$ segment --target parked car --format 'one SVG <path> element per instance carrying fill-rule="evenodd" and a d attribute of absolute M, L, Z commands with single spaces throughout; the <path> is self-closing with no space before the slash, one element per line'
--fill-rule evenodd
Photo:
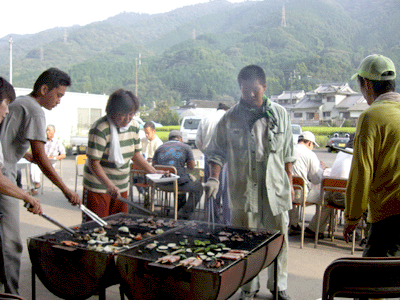
<path fill-rule="evenodd" d="M 298 143 L 298 139 L 302 132 L 302 129 L 300 125 L 296 124 L 292 124 L 291 126 L 292 126 L 293 142 L 294 146 L 295 145 Z"/>
<path fill-rule="evenodd" d="M 184 117 L 181 123 L 180 130 L 182 134 L 182 139 L 184 143 L 195 146 L 195 143 L 197 132 L 200 122 L 203 117 L 199 116 L 187 116 L 189 117 Z"/>
<path fill-rule="evenodd" d="M 328 152 L 336 151 L 337 150 L 332 147 L 340 148 L 344 149 L 345 148 L 347 143 L 350 139 L 350 133 L 346 132 L 334 132 L 330 137 L 326 146 L 328 148 Z"/>
<path fill-rule="evenodd" d="M 70 144 L 72 148 L 72 154 L 74 155 L 81 154 L 85 154 L 88 144 L 88 137 L 86 136 L 70 136 Z"/>

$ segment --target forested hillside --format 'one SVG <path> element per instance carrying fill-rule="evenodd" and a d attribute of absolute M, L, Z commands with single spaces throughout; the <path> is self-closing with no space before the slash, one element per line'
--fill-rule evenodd
<path fill-rule="evenodd" d="M 142 104 L 151 106 L 153 102 L 166 101 L 170 104 L 180 104 L 187 99 L 227 99 L 240 97 L 235 77 L 242 66 L 253 63 L 261 65 L 267 73 L 268 95 L 277 94 L 289 89 L 291 75 L 293 80 L 293 89 L 310 90 L 320 83 L 349 81 L 363 56 L 374 53 L 381 53 L 392 58 L 398 67 L 400 62 L 400 41 L 399 36 L 400 12 L 398 0 L 270 0 L 233 3 L 223 0 L 215 0 L 210 2 L 185 7 L 163 14 L 154 15 L 131 13 L 123 13 L 101 22 L 67 28 L 56 28 L 32 35 L 13 36 L 14 43 L 13 64 L 13 84 L 18 87 L 31 87 L 37 76 L 46 68 L 55 66 L 69 72 L 73 80 L 71 91 L 107 94 L 120 87 L 135 91 L 136 85 L 135 75 L 137 70 L 137 91 Z M 0 39 L 0 73 L 8 79 L 8 36 Z M 286 25 L 282 27 L 282 10 L 284 4 Z"/>

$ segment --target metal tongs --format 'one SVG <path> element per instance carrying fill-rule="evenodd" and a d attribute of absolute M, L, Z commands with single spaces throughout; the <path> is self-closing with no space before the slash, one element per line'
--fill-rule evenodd
<path fill-rule="evenodd" d="M 43 212 L 41 216 L 55 225 L 64 230 L 75 237 L 79 237 L 79 234 L 77 233 L 73 230 L 62 224 L 51 217 L 47 215 L 44 213 Z M 28 209 L 32 207 L 32 205 L 28 202 L 24 204 L 24 208 L 25 207 Z"/>
<path fill-rule="evenodd" d="M 95 213 L 87 208 L 82 204 L 80 204 L 80 209 L 86 214 L 94 221 L 101 226 L 106 226 L 107 224 L 107 222 L 102 219 Z"/>
<path fill-rule="evenodd" d="M 215 228 L 214 211 L 214 206 L 213 208 L 214 202 L 214 198 L 212 197 L 210 197 L 208 203 L 209 203 L 208 208 L 207 214 L 208 218 L 208 228 L 210 225 L 210 218 L 212 221 L 212 226 L 213 230 Z"/>
<path fill-rule="evenodd" d="M 131 201 L 127 200 L 126 198 L 120 197 L 119 196 L 118 200 L 127 204 L 137 209 L 150 215 L 157 216 L 157 213 L 149 210 L 136 204 Z"/>
<path fill-rule="evenodd" d="M 353 155 L 353 149 L 346 149 L 333 146 L 331 146 L 334 150 L 341 151 L 345 153 Z"/>

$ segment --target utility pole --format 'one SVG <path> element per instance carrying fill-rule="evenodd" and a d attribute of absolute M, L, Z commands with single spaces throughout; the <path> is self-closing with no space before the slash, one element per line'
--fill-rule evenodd
<path fill-rule="evenodd" d="M 282 12 L 281 27 L 285 27 L 287 26 L 286 22 L 285 11 L 285 7 L 283 4 Z"/>
<path fill-rule="evenodd" d="M 13 43 L 12 36 L 10 36 L 9 43 L 10 60 L 9 71 L 9 76 L 10 84 L 12 84 L 12 45 Z"/>
<path fill-rule="evenodd" d="M 290 85 L 290 105 L 294 104 L 293 103 L 292 94 L 292 85 L 296 75 L 295 76 L 296 71 L 294 69 L 293 74 L 291 71 L 289 79 Z"/>
<path fill-rule="evenodd" d="M 140 52 L 138 58 L 135 58 L 135 95 L 138 96 L 138 83 L 137 85 L 138 77 L 138 69 L 140 68 L 141 64 L 141 55 Z"/>

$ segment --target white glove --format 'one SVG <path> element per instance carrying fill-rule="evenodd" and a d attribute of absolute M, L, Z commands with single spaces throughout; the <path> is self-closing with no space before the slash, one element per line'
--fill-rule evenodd
<path fill-rule="evenodd" d="M 209 177 L 208 181 L 205 183 L 204 187 L 207 199 L 208 199 L 211 197 L 215 199 L 219 189 L 219 181 L 218 179 L 213 177 Z"/>

